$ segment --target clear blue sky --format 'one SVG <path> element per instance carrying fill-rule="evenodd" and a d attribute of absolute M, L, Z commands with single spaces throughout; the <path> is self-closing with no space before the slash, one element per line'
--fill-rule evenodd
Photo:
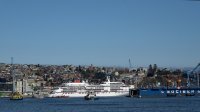
<path fill-rule="evenodd" d="M 182 0 L 0 0 L 0 62 L 10 63 L 10 57 L 14 57 L 15 63 L 52 64 L 94 65 L 117 66 L 129 66 L 128 61 L 129 57 L 131 59 L 133 66 L 147 66 L 155 63 L 159 66 L 188 67 L 197 65 L 200 60 L 200 2 L 196 1 Z"/>

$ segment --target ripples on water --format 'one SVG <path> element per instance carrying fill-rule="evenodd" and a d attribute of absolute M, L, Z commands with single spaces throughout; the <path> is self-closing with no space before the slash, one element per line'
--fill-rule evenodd
<path fill-rule="evenodd" d="M 6 98 L 0 98 L 0 112 L 190 112 L 200 112 L 200 97 L 195 97 L 175 98 L 140 98 L 142 99 L 134 98 L 123 97 L 119 97 L 117 98 L 100 98 L 99 100 L 89 101 L 85 100 L 82 98 L 52 98 L 39 99 L 27 98 L 23 99 L 25 100 L 17 101 L 12 101 Z"/>

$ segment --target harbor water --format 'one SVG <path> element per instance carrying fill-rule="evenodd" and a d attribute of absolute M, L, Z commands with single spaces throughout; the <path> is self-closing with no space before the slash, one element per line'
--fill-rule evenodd
<path fill-rule="evenodd" d="M 139 98 L 121 97 L 118 97 L 114 98 L 101 98 L 98 100 L 85 100 L 82 98 L 46 98 L 42 99 L 26 98 L 22 100 L 15 101 L 11 100 L 8 99 L 10 98 L 0 98 L 0 112 L 190 112 L 200 112 L 200 97 L 177 97 L 155 98 Z"/>

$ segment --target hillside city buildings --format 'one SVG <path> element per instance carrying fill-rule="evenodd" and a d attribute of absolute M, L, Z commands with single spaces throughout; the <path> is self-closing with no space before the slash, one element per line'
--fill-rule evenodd
<path fill-rule="evenodd" d="M 176 80 L 181 78 L 182 84 L 186 84 L 186 77 L 184 77 L 184 73 L 180 70 L 169 70 L 165 68 L 164 69 L 157 67 L 154 63 L 154 66 L 150 66 L 149 68 L 145 68 L 141 67 L 133 69 L 134 68 L 112 67 L 98 67 L 93 65 L 87 66 L 60 65 L 39 65 L 29 64 L 13 64 L 13 70 L 11 73 L 11 68 L 12 68 L 11 64 L 0 63 L 0 93 L 6 96 L 13 90 L 13 80 L 12 73 L 15 75 L 15 82 L 14 80 L 15 86 L 15 90 L 25 95 L 32 95 L 36 91 L 41 91 L 46 94 L 50 92 L 52 88 L 61 85 L 62 83 L 73 82 L 77 82 L 86 81 L 91 84 L 99 84 L 105 81 L 107 75 L 111 76 L 111 80 L 116 81 L 123 81 L 126 85 L 130 85 L 135 88 L 140 87 L 146 87 L 167 86 L 167 79 L 174 80 L 171 82 L 175 82 Z M 173 83 L 170 84 L 173 85 Z"/>

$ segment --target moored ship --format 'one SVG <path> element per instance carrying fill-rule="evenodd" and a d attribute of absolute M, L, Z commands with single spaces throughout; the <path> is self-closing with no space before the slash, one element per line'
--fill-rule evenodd
<path fill-rule="evenodd" d="M 200 96 L 200 88 L 183 88 L 179 89 L 173 88 L 168 89 L 166 88 L 157 88 L 159 89 L 153 88 L 155 89 L 130 89 L 129 96 L 134 97 L 140 97 L 138 98 L 143 97 L 174 97 L 189 96 Z"/>
<path fill-rule="evenodd" d="M 111 83 L 110 78 L 108 75 L 107 80 L 107 81 L 101 84 L 97 85 L 91 85 L 85 82 L 79 83 L 69 83 L 63 84 L 65 85 L 54 89 L 49 95 L 49 97 L 83 97 L 87 95 L 88 93 L 88 91 L 94 91 L 97 97 L 110 97 L 123 96 L 127 96 L 129 93 L 129 86 L 126 85 L 122 82 L 112 82 Z"/>
<path fill-rule="evenodd" d="M 195 70 L 199 67 L 200 67 L 200 62 L 193 70 L 188 73 L 187 74 L 187 86 L 180 86 L 181 81 L 179 78 L 177 81 L 177 87 L 169 87 L 168 84 L 169 83 L 172 81 L 170 80 L 167 81 L 167 86 L 162 88 L 142 88 L 134 89 L 130 89 L 129 94 L 130 97 L 140 97 L 138 98 L 145 97 L 174 97 L 191 96 L 200 96 L 199 77 L 200 74 L 196 73 L 196 79 L 197 85 L 193 84 L 193 86 L 189 86 L 191 85 L 190 80 L 190 75 L 195 75 L 193 74 Z M 194 78 L 191 80 L 195 80 Z"/>

